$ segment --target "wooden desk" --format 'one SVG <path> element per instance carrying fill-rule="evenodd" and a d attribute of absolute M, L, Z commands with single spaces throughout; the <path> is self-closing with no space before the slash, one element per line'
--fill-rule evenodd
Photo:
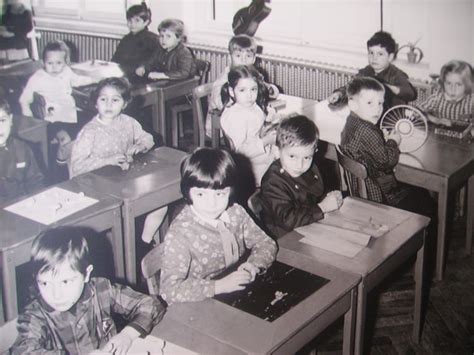
<path fill-rule="evenodd" d="M 178 150 L 166 147 L 161 147 L 144 155 L 134 162 L 128 171 L 123 171 L 118 166 L 107 166 L 92 172 L 75 177 L 81 185 L 87 186 L 98 191 L 111 195 L 123 200 L 122 212 L 124 235 L 125 259 L 126 278 L 133 285 L 136 281 L 135 224 L 136 217 L 164 206 L 181 198 L 180 183 L 180 163 L 186 154 Z"/>
<path fill-rule="evenodd" d="M 17 298 L 16 267 L 30 261 L 31 244 L 36 236 L 45 229 L 60 225 L 73 225 L 90 227 L 99 232 L 109 229 L 113 230 L 110 242 L 113 248 L 115 273 L 119 278 L 124 276 L 122 232 L 120 207 L 123 203 L 118 199 L 79 185 L 74 179 L 55 185 L 73 192 L 84 192 L 85 195 L 100 200 L 97 203 L 65 218 L 51 225 L 47 226 L 2 209 L 0 211 L 1 236 L 0 241 L 0 259 L 3 283 L 2 292 L 5 308 L 5 315 L 6 321 L 15 318 L 18 313 Z"/>
<path fill-rule="evenodd" d="M 48 122 L 44 120 L 41 120 L 30 117 L 20 116 L 15 115 L 13 118 L 13 128 L 12 132 L 16 133 L 19 137 L 30 142 L 39 143 L 41 150 L 41 155 L 43 158 L 43 162 L 47 167 L 48 159 L 48 149 L 47 130 Z"/>
<path fill-rule="evenodd" d="M 363 354 L 364 326 L 366 310 L 367 294 L 388 275 L 412 256 L 416 254 L 415 281 L 415 302 L 413 340 L 418 343 L 421 332 L 421 312 L 423 276 L 424 242 L 424 231 L 429 222 L 429 218 L 402 210 L 360 199 L 352 199 L 361 208 L 351 208 L 354 212 L 354 218 L 358 219 L 364 213 L 366 206 L 375 206 L 378 210 L 386 212 L 387 220 L 397 215 L 404 218 L 402 222 L 384 235 L 374 239 L 371 243 L 354 257 L 350 258 L 334 253 L 300 242 L 303 236 L 294 231 L 286 235 L 278 241 L 280 252 L 285 250 L 303 260 L 312 260 L 319 263 L 327 264 L 345 271 L 355 273 L 361 276 L 362 280 L 358 287 L 357 298 L 357 307 L 355 349 L 355 354 Z M 366 215 L 367 221 L 371 215 Z"/>
<path fill-rule="evenodd" d="M 273 322 L 269 322 L 214 299 L 209 299 L 204 301 L 173 304 L 168 309 L 163 319 L 153 330 L 152 334 L 181 346 L 203 354 L 293 354 L 310 341 L 338 318 L 344 315 L 344 331 L 343 354 L 353 354 L 352 344 L 355 292 L 360 276 L 345 272 L 323 263 L 304 257 L 293 251 L 280 249 L 276 260 L 321 276 L 331 281 Z"/>

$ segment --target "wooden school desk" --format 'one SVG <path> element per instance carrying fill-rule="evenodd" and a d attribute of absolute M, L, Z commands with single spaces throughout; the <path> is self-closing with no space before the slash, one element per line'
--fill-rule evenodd
<path fill-rule="evenodd" d="M 300 242 L 303 236 L 295 231 L 288 234 L 278 240 L 280 251 L 285 250 L 305 260 L 312 260 L 319 263 L 327 264 L 345 271 L 355 273 L 361 276 L 362 280 L 358 287 L 357 298 L 357 309 L 355 341 L 355 354 L 363 354 L 364 329 L 366 310 L 367 294 L 393 271 L 414 255 L 416 255 L 415 280 L 415 302 L 413 340 L 418 343 L 421 332 L 421 314 L 423 275 L 424 243 L 425 229 L 429 222 L 429 218 L 406 211 L 356 198 L 345 198 L 345 203 L 350 199 L 354 206 L 349 210 L 355 221 L 364 218 L 369 221 L 371 212 L 367 211 L 367 207 L 377 208 L 377 213 L 383 212 L 386 216 L 386 220 L 404 220 L 402 222 L 381 236 L 371 241 L 368 246 L 361 250 L 358 254 L 351 258 L 331 252 Z"/>
<path fill-rule="evenodd" d="M 100 201 L 55 223 L 48 226 L 7 211 L 2 208 L 0 214 L 1 235 L 0 240 L 0 259 L 3 283 L 2 288 L 6 321 L 14 318 L 18 315 L 17 296 L 16 267 L 30 261 L 31 244 L 38 233 L 48 228 L 60 225 L 72 225 L 90 227 L 99 232 L 110 229 L 112 230 L 111 243 L 113 249 L 115 273 L 117 277 L 124 277 L 122 232 L 120 207 L 123 203 L 118 199 L 80 185 L 74 179 L 59 184 L 55 186 L 74 192 L 82 192 L 87 196 Z"/>
<path fill-rule="evenodd" d="M 125 253 L 125 267 L 127 280 L 132 284 L 136 282 L 135 223 L 136 217 L 165 206 L 181 198 L 180 183 L 180 163 L 186 154 L 178 150 L 166 147 L 160 147 L 136 159 L 129 170 L 123 171 L 117 166 L 109 166 L 75 177 L 81 185 L 87 186 L 93 189 L 116 197 L 123 201 L 122 211 Z"/>
<path fill-rule="evenodd" d="M 30 142 L 37 143 L 41 146 L 41 155 L 43 158 L 43 163 L 47 165 L 48 161 L 48 153 L 47 130 L 48 123 L 47 121 L 24 116 L 14 115 L 13 120 L 13 128 L 12 132 L 16 133 L 19 137 Z"/>
<path fill-rule="evenodd" d="M 360 276 L 348 273 L 323 263 L 310 259 L 289 250 L 279 250 L 276 260 L 323 277 L 331 281 L 272 322 L 267 321 L 211 298 L 200 302 L 189 302 L 173 304 L 169 306 L 163 319 L 152 331 L 153 335 L 196 352 L 204 354 L 292 354 L 300 349 L 340 317 L 344 315 L 344 327 L 343 354 L 352 354 L 355 292 Z"/>

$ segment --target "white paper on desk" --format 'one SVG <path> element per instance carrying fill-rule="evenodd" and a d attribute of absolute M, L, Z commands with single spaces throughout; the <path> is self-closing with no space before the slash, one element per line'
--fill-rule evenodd
<path fill-rule="evenodd" d="M 143 339 L 139 338 L 135 339 L 127 353 L 130 354 L 151 354 L 188 355 L 197 355 L 197 353 L 179 346 L 170 342 L 162 340 L 163 339 L 150 335 Z"/>
<path fill-rule="evenodd" d="M 318 222 L 296 228 L 295 231 L 305 236 L 299 241 L 328 251 L 348 257 L 353 257 L 365 247 L 371 241 L 371 235 L 346 229 L 330 225 L 327 225 Z"/>
<path fill-rule="evenodd" d="M 27 198 L 9 206 L 5 207 L 5 210 L 46 225 L 49 225 L 72 214 L 88 207 L 98 202 L 98 200 L 86 196 L 82 193 L 76 193 L 57 187 L 53 187 L 40 193 Z"/>

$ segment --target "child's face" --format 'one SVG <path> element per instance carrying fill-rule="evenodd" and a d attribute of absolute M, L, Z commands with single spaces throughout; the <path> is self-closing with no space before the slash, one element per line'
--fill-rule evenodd
<path fill-rule="evenodd" d="M 368 48 L 368 57 L 369 65 L 373 68 L 376 73 L 379 73 L 386 69 L 394 59 L 394 54 L 392 53 L 389 54 L 386 49 L 379 45 L 375 45 Z"/>
<path fill-rule="evenodd" d="M 461 75 L 457 73 L 451 72 L 446 74 L 444 82 L 444 93 L 447 100 L 452 101 L 456 101 L 461 99 L 465 96 L 466 88 L 463 80 Z"/>
<path fill-rule="evenodd" d="M 303 146 L 290 146 L 279 148 L 277 154 L 279 157 L 282 167 L 291 177 L 296 178 L 300 176 L 306 172 L 311 166 L 312 161 L 315 150 L 314 145 L 307 145 Z"/>
<path fill-rule="evenodd" d="M 142 18 L 138 16 L 135 16 L 127 20 L 127 24 L 131 33 L 135 34 L 140 32 L 146 28 L 149 24 L 149 21 L 146 21 L 142 19 Z"/>
<path fill-rule="evenodd" d="M 38 274 L 36 280 L 38 289 L 44 301 L 56 311 L 64 312 L 67 311 L 77 303 L 83 292 L 86 283 L 89 282 L 91 272 L 93 268 L 91 264 L 88 266 L 85 275 L 78 271 L 73 270 L 67 261 L 57 266 L 55 270 L 51 270 Z"/>
<path fill-rule="evenodd" d="M 12 124 L 12 115 L 0 109 L 0 146 L 5 146 L 7 140 L 10 135 Z"/>
<path fill-rule="evenodd" d="M 160 44 L 162 48 L 168 51 L 169 51 L 176 47 L 180 42 L 180 37 L 177 37 L 175 33 L 172 31 L 168 29 L 162 29 L 159 33 L 159 38 Z"/>
<path fill-rule="evenodd" d="M 240 78 L 237 84 L 234 88 L 229 87 L 229 92 L 236 102 L 245 107 L 250 107 L 255 104 L 258 94 L 258 86 L 256 81 L 252 78 Z"/>
<path fill-rule="evenodd" d="M 245 50 L 235 49 L 230 56 L 231 56 L 231 66 L 234 67 L 242 65 L 252 65 L 255 63 L 256 57 L 255 53 L 249 50 Z"/>
<path fill-rule="evenodd" d="M 113 119 L 119 116 L 123 110 L 126 106 L 126 103 L 123 98 L 121 94 L 115 87 L 109 86 L 105 86 L 100 92 L 96 103 L 96 107 L 98 111 L 100 118 L 105 119 Z"/>
<path fill-rule="evenodd" d="M 229 202 L 230 190 L 230 186 L 223 189 L 216 189 L 206 188 L 192 187 L 189 192 L 192 203 L 193 208 L 201 215 L 207 218 L 216 219 L 227 209 Z"/>
<path fill-rule="evenodd" d="M 381 114 L 383 110 L 384 96 L 384 92 L 382 91 L 369 90 L 363 89 L 360 93 L 349 99 L 348 103 L 350 110 L 356 114 L 362 119 L 370 122 L 376 124 L 379 119 Z"/>
<path fill-rule="evenodd" d="M 53 76 L 59 75 L 63 71 L 67 64 L 66 61 L 66 53 L 62 51 L 49 51 L 45 54 L 44 63 L 44 68 L 47 73 Z"/>

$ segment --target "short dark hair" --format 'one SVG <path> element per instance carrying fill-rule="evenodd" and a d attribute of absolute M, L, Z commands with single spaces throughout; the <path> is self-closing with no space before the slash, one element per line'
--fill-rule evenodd
<path fill-rule="evenodd" d="M 33 270 L 33 275 L 35 279 L 38 274 L 49 271 L 55 272 L 57 267 L 67 261 L 71 269 L 85 275 L 89 264 L 89 251 L 87 242 L 84 236 L 83 229 L 79 227 L 64 226 L 45 230 L 39 234 L 33 242 L 31 253 L 31 262 Z"/>
<path fill-rule="evenodd" d="M 347 95 L 349 99 L 359 94 L 363 90 L 372 90 L 380 92 L 385 92 L 384 86 L 380 82 L 373 78 L 369 77 L 355 77 L 347 86 Z"/>
<path fill-rule="evenodd" d="M 231 54 L 235 51 L 249 51 L 253 53 L 254 54 L 256 54 L 257 50 L 257 44 L 254 38 L 245 34 L 240 34 L 232 37 L 229 42 L 228 47 L 229 53 Z"/>
<path fill-rule="evenodd" d="M 57 51 L 66 53 L 65 54 L 65 60 L 69 65 L 70 57 L 70 47 L 63 41 L 59 40 L 55 40 L 55 41 L 48 42 L 43 50 L 42 57 L 43 61 L 45 61 L 46 56 L 48 52 L 52 52 Z"/>
<path fill-rule="evenodd" d="M 134 17 L 140 17 L 143 21 L 148 22 L 146 21 L 151 21 L 151 10 L 147 7 L 146 3 L 142 2 L 141 4 L 135 5 L 132 6 L 127 9 L 126 15 L 126 19 L 129 20 L 133 18 Z"/>
<path fill-rule="evenodd" d="M 378 45 L 386 49 L 389 54 L 393 53 L 395 56 L 398 49 L 398 45 L 397 44 L 390 33 L 383 31 L 379 31 L 374 34 L 367 42 L 367 48 Z"/>
<path fill-rule="evenodd" d="M 98 83 L 96 88 L 91 92 L 91 99 L 93 104 L 95 105 L 102 89 L 107 86 L 114 87 L 121 95 L 124 101 L 128 104 L 131 100 L 131 87 L 129 81 L 125 78 L 114 77 L 110 77 L 102 80 Z"/>
<path fill-rule="evenodd" d="M 276 139 L 276 145 L 279 149 L 290 146 L 306 146 L 313 145 L 315 149 L 319 138 L 319 132 L 317 127 L 314 122 L 304 115 L 299 115 L 291 117 L 282 120 L 278 128 Z"/>
<path fill-rule="evenodd" d="M 3 111 L 9 115 L 11 114 L 11 109 L 9 104 L 7 100 L 3 98 L 0 98 L 0 110 Z"/>
<path fill-rule="evenodd" d="M 233 196 L 233 192 L 236 181 L 236 166 L 234 161 L 229 152 L 220 149 L 204 148 L 197 148 L 194 152 L 185 158 L 181 165 L 181 192 L 188 204 L 193 204 L 189 192 L 192 187 L 216 189 L 223 189 L 227 187 L 231 187 L 231 197 Z"/>
<path fill-rule="evenodd" d="M 184 32 L 184 23 L 182 20 L 176 19 L 164 19 L 159 25 L 157 29 L 158 31 L 159 32 L 165 29 L 171 31 L 175 34 L 177 38 L 183 38 Z"/>

